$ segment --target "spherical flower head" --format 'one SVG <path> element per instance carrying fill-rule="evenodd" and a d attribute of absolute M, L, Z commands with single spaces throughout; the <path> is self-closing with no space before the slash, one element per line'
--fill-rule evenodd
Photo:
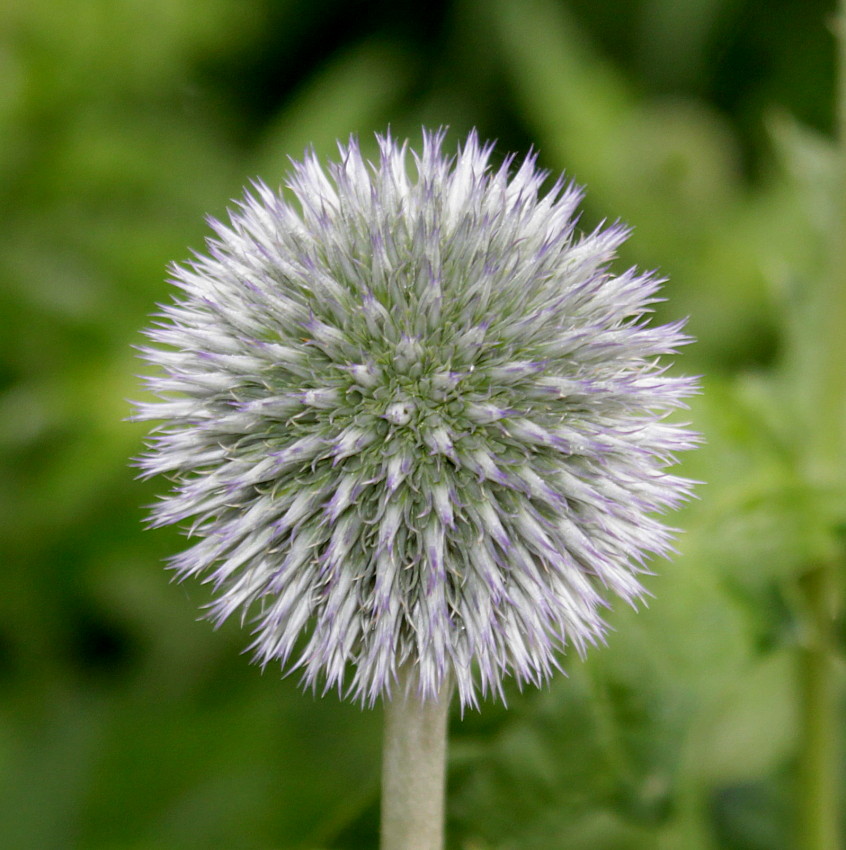
<path fill-rule="evenodd" d="M 171 270 L 181 297 L 163 308 L 143 356 L 160 369 L 148 383 L 160 401 L 138 404 L 136 418 L 161 421 L 140 464 L 145 475 L 168 473 L 176 486 L 153 511 L 153 524 L 185 523 L 200 541 L 172 560 L 179 577 L 199 576 L 216 591 L 208 615 L 218 624 L 235 613 L 253 626 L 256 659 L 300 670 L 307 685 L 338 688 L 366 704 L 391 693 L 400 667 L 411 671 L 420 696 L 433 697 L 450 678 L 456 683 L 462 706 L 476 705 L 481 694 L 502 695 L 503 679 L 540 683 L 557 667 L 566 645 L 582 651 L 605 633 L 600 613 L 614 595 L 632 603 L 645 592 L 638 579 L 648 556 L 667 553 L 672 532 L 653 516 L 688 496 L 690 483 L 667 472 L 676 451 L 692 447 L 697 437 L 664 418 L 696 389 L 690 378 L 668 376 L 660 358 L 686 341 L 680 322 L 651 328 L 647 319 L 661 280 L 632 269 L 616 275 L 608 267 L 628 231 L 619 224 L 579 233 L 575 214 L 582 190 L 559 179 L 546 193 L 534 156 L 492 167 L 491 148 L 472 134 L 454 157 L 443 153 L 443 132 L 424 133 L 419 154 L 388 136 L 379 137 L 379 161 L 366 162 L 353 138 L 326 168 L 311 154 L 294 164 L 285 195 L 258 182 L 207 244 L 208 254 Z"/>

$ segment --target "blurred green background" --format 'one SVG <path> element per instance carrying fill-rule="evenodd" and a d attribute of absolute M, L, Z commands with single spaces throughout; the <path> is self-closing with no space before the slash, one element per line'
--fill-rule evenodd
<path fill-rule="evenodd" d="M 420 126 L 448 125 L 455 143 L 474 125 L 504 153 L 536 146 L 546 168 L 565 171 L 588 188 L 584 226 L 619 216 L 636 228 L 620 262 L 659 269 L 670 278 L 659 320 L 687 315 L 698 342 L 679 357 L 679 369 L 706 376 L 691 415 L 708 445 L 684 461 L 684 472 L 706 482 L 681 516 L 680 558 L 656 565 L 648 609 L 613 611 L 610 642 L 541 691 L 509 692 L 509 709 L 493 704 L 452 722 L 448 812 L 450 848 L 466 850 L 778 850 L 790 848 L 798 745 L 796 676 L 804 627 L 796 580 L 826 534 L 802 484 L 804 354 L 815 331 L 803 306 L 823 268 L 831 200 L 834 48 L 826 23 L 834 4 L 817 0 L 459 0 L 429 3 L 302 0 L 7 0 L 0 12 L 0 511 L 0 846 L 16 850 L 197 848 L 343 850 L 376 846 L 381 713 L 300 693 L 296 681 L 248 665 L 243 632 L 197 621 L 205 588 L 171 583 L 161 561 L 184 545 L 176 531 L 142 531 L 144 510 L 165 482 L 137 483 L 127 460 L 140 451 L 145 428 L 125 422 L 142 367 L 131 351 L 157 302 L 169 298 L 164 266 L 203 246 L 206 213 L 220 217 L 252 176 L 277 184 L 308 143 L 331 155 L 335 139 L 357 131 L 370 151 L 374 129 L 419 138 Z"/>

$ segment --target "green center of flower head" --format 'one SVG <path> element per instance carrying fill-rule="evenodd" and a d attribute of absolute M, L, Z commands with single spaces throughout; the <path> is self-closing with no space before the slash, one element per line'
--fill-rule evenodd
<path fill-rule="evenodd" d="M 347 356 L 323 340 L 319 351 L 330 358 L 326 371 L 313 376 L 314 387 L 301 392 L 285 378 L 275 386 L 280 395 L 293 391 L 307 408 L 279 425 L 279 437 L 284 440 L 292 427 L 296 430 L 312 429 L 321 421 L 327 442 L 336 437 L 345 448 L 342 454 L 328 455 L 326 461 L 342 462 L 342 468 L 360 467 L 363 457 L 373 464 L 403 448 L 415 449 L 414 463 L 405 478 L 414 485 L 419 470 L 450 462 L 453 473 L 463 467 L 454 448 L 458 445 L 468 446 L 473 432 L 487 422 L 505 415 L 490 401 L 494 391 L 488 376 L 476 370 L 482 345 L 467 345 L 467 339 L 484 340 L 484 326 L 462 331 L 463 338 L 444 344 L 444 327 L 435 328 L 432 334 L 413 334 L 394 325 L 377 339 L 362 328 L 350 332 L 368 359 L 350 363 Z M 361 439 L 344 443 L 343 435 L 362 431 Z M 357 447 L 355 452 L 345 453 L 354 443 Z M 471 417 L 467 415 L 469 401 Z"/>
<path fill-rule="evenodd" d="M 216 222 L 208 256 L 173 272 L 183 294 L 148 335 L 163 347 L 144 352 L 165 373 L 150 382 L 162 401 L 139 406 L 138 418 L 165 420 L 141 464 L 146 474 L 170 473 L 176 490 L 154 510 L 155 523 L 185 522 L 201 540 L 172 561 L 179 574 L 211 578 L 217 593 L 209 615 L 218 622 L 236 612 L 254 621 L 256 655 L 286 663 L 298 645 L 305 683 L 340 687 L 349 675 L 352 694 L 369 703 L 390 690 L 401 665 L 411 664 L 421 695 L 433 695 L 451 675 L 466 706 L 488 691 L 500 693 L 505 676 L 539 683 L 558 665 L 557 654 L 568 644 L 582 651 L 605 632 L 600 612 L 608 593 L 633 601 L 644 592 L 637 578 L 648 555 L 667 553 L 671 532 L 652 516 L 686 498 L 690 484 L 665 472 L 675 452 L 695 445 L 696 437 L 663 419 L 696 389 L 691 379 L 667 376 L 659 358 L 686 341 L 679 323 L 651 328 L 645 321 L 661 281 L 632 269 L 615 276 L 607 267 L 627 231 L 618 225 L 579 235 L 575 215 L 581 192 L 561 180 L 541 196 L 544 178 L 531 155 L 512 173 L 512 157 L 496 170 L 490 166 L 491 149 L 472 135 L 455 158 L 442 154 L 443 134 L 427 134 L 411 168 L 407 147 L 381 137 L 379 162 L 366 164 L 353 140 L 327 172 L 313 155 L 296 165 L 289 183 L 298 205 L 258 183 L 226 226 Z"/>
<path fill-rule="evenodd" d="M 455 398 L 455 389 L 458 383 L 458 377 L 451 378 L 450 373 L 439 369 L 431 354 L 419 340 L 405 336 L 395 348 L 392 357 L 390 350 L 378 362 L 379 382 L 374 389 L 372 395 L 374 407 L 389 424 L 396 427 L 422 425 L 433 412 L 444 409 L 451 398 Z M 367 388 L 359 387 L 363 395 L 367 398 Z"/>

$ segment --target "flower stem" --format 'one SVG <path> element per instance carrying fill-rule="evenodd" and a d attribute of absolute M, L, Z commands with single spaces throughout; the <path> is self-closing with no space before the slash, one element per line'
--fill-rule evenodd
<path fill-rule="evenodd" d="M 436 699 L 421 699 L 413 687 L 406 688 L 409 673 L 406 669 L 401 675 L 393 697 L 385 703 L 381 824 L 381 850 L 442 850 L 444 837 L 444 807 L 447 724 L 451 687 L 445 686 Z"/>

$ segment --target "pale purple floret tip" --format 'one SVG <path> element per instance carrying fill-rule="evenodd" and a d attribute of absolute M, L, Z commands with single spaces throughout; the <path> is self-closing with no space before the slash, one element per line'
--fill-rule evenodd
<path fill-rule="evenodd" d="M 161 401 L 137 404 L 136 419 L 160 420 L 141 466 L 145 475 L 169 474 L 176 487 L 153 511 L 153 524 L 185 523 L 200 541 L 172 560 L 179 577 L 196 575 L 215 587 L 208 615 L 217 623 L 234 614 L 253 624 L 255 657 L 301 671 L 306 685 L 337 688 L 368 705 L 392 690 L 400 665 L 414 671 L 421 696 L 433 696 L 451 676 L 464 707 L 490 693 L 501 696 L 503 679 L 540 683 L 551 674 L 567 644 L 581 652 L 605 633 L 600 611 L 614 595 L 632 603 L 645 592 L 638 580 L 647 557 L 669 552 L 671 531 L 653 517 L 688 497 L 691 483 L 664 470 L 698 438 L 664 417 L 697 389 L 693 378 L 669 376 L 660 358 L 687 341 L 679 323 L 651 327 L 646 320 L 662 281 L 633 269 L 616 275 L 607 267 L 628 232 L 618 224 L 581 234 L 575 225 L 581 190 L 560 180 L 544 194 L 534 156 L 492 167 L 491 150 L 472 133 L 455 157 L 443 154 L 443 132 L 424 133 L 420 154 L 385 135 L 376 163 L 364 161 L 354 138 L 326 168 L 312 154 L 293 166 L 288 197 L 257 182 L 225 225 L 215 221 L 207 255 L 171 270 L 182 297 L 163 309 L 143 356 L 160 369 L 148 384 Z"/>

